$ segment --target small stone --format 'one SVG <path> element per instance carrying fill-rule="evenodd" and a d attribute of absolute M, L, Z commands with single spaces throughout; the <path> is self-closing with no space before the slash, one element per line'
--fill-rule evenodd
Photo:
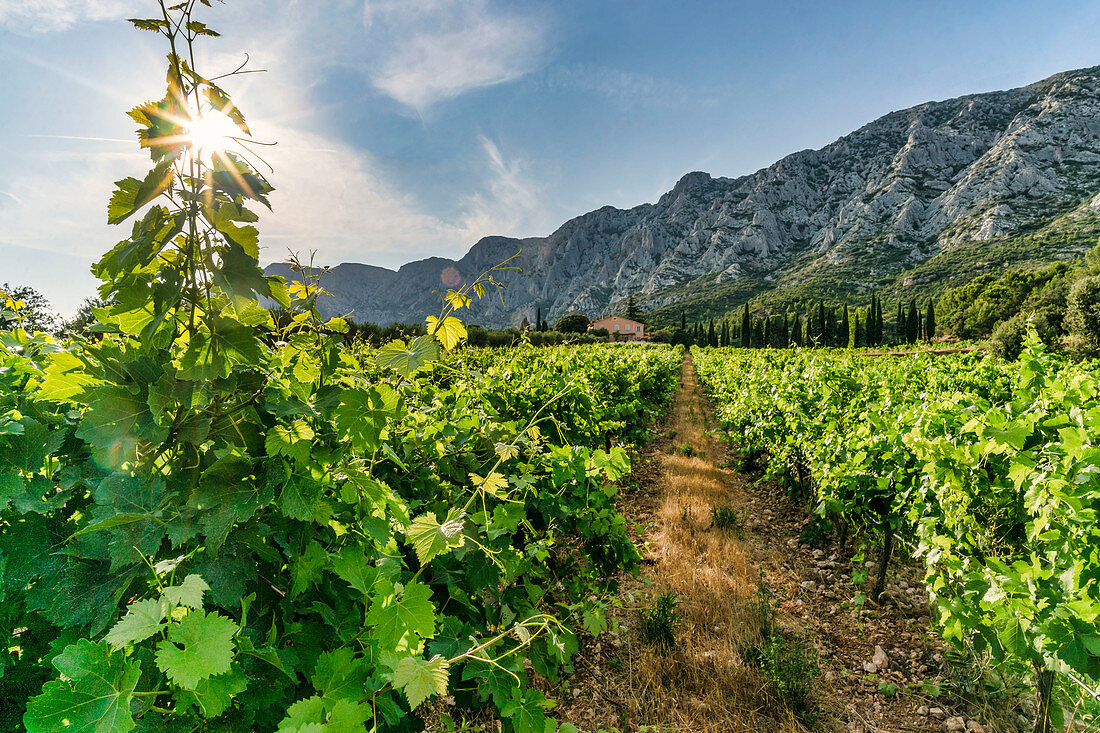
<path fill-rule="evenodd" d="M 865 662 L 863 665 L 863 670 L 869 674 L 876 674 L 879 669 L 877 665 L 873 662 Z"/>
<path fill-rule="evenodd" d="M 929 707 L 925 705 L 920 705 L 917 710 L 917 714 L 921 716 L 925 716 L 925 717 L 929 715 Z"/>
<path fill-rule="evenodd" d="M 946 719 L 946 730 L 951 731 L 964 731 L 966 727 L 964 719 L 959 716 L 954 716 Z"/>
<path fill-rule="evenodd" d="M 800 583 L 802 589 L 809 591 L 815 591 L 817 586 L 815 582 L 811 580 L 807 580 Z"/>
<path fill-rule="evenodd" d="M 886 669 L 889 665 L 889 658 L 883 649 L 880 645 L 876 645 L 874 651 L 872 662 L 880 669 Z"/>
<path fill-rule="evenodd" d="M 966 730 L 970 733 L 986 733 L 985 726 L 974 720 L 972 720 L 967 723 Z"/>
<path fill-rule="evenodd" d="M 929 711 L 930 716 L 935 718 L 942 721 L 945 717 L 945 713 L 942 708 L 938 707 L 932 707 Z"/>

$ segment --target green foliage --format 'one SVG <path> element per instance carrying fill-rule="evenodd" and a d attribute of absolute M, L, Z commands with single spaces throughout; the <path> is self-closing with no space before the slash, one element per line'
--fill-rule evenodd
<path fill-rule="evenodd" d="M 732 532 L 739 538 L 743 537 L 744 527 L 743 520 L 735 507 L 729 506 L 713 506 L 711 510 L 713 526 L 721 530 L 727 530 Z"/>
<path fill-rule="evenodd" d="M 590 319 L 582 314 L 576 313 L 572 313 L 561 316 L 554 325 L 554 330 L 563 333 L 584 333 L 590 323 Z"/>
<path fill-rule="evenodd" d="M 799 541 L 808 545 L 814 548 L 821 548 L 826 546 L 831 538 L 834 530 L 832 523 L 826 518 L 815 513 L 800 533 L 799 537 Z"/>
<path fill-rule="evenodd" d="M 1100 276 L 1093 275 L 1080 279 L 1074 283 L 1068 294 L 1065 322 L 1068 332 L 1075 341 L 1074 347 L 1079 354 L 1092 357 L 1100 353 Z"/>
<path fill-rule="evenodd" d="M 670 591 L 666 591 L 657 597 L 652 605 L 639 611 L 639 619 L 642 638 L 646 641 L 659 647 L 667 649 L 675 646 L 677 632 L 684 622 L 679 610 L 680 602 L 678 595 Z"/>
<path fill-rule="evenodd" d="M 440 313 L 381 349 L 344 341 L 351 327 L 341 319 L 322 320 L 316 308 L 323 272 L 294 261 L 295 282 L 262 275 L 252 202 L 266 206 L 271 187 L 249 164 L 247 123 L 223 89 L 191 66 L 191 47 L 214 32 L 192 16 L 206 1 L 161 8 L 165 17 L 133 21 L 138 28 L 163 35 L 171 48 L 165 95 L 130 112 L 154 165 L 149 175 L 120 180 L 107 211 L 111 221 L 130 221 L 129 235 L 95 265 L 106 305 L 94 311 L 101 340 L 59 343 L 19 327 L 0 333 L 0 631 L 10 642 L 0 653 L 2 730 L 123 732 L 131 730 L 400 731 L 417 729 L 424 701 L 448 692 L 497 713 L 508 732 L 546 731 L 549 702 L 531 685 L 533 673 L 551 679 L 569 667 L 580 634 L 599 629 L 594 610 L 620 570 L 632 570 L 639 558 L 614 499 L 631 462 L 621 443 L 638 440 L 674 390 L 682 352 L 664 347 L 477 350 L 456 348 L 469 333 L 456 314 L 496 285 L 492 271 L 441 298 Z M 239 125 L 244 147 L 206 157 L 193 150 L 185 131 L 215 107 Z M 260 297 L 280 304 L 278 318 L 259 305 Z"/>
<path fill-rule="evenodd" d="M 816 652 L 808 642 L 799 637 L 772 629 L 759 644 L 747 651 L 746 662 L 759 669 L 786 703 L 791 711 L 811 727 L 818 717 L 812 699 L 813 680 L 819 671 L 819 661 Z"/>
<path fill-rule="evenodd" d="M 49 302 L 43 294 L 28 286 L 14 286 L 5 282 L 0 288 L 0 329 L 10 329 L 19 326 L 29 333 L 43 332 L 52 333 L 62 324 L 59 317 L 52 311 Z"/>

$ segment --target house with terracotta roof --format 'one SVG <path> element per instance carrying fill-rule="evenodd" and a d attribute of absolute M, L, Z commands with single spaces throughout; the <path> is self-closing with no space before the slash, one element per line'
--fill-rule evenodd
<path fill-rule="evenodd" d="M 617 316 L 608 316 L 592 322 L 588 327 L 589 331 L 602 328 L 608 331 L 610 341 L 636 341 L 645 339 L 644 323 Z"/>

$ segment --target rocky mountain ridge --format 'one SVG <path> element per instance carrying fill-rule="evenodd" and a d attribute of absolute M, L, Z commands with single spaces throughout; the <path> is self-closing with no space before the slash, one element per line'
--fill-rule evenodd
<path fill-rule="evenodd" d="M 429 258 L 393 270 L 349 263 L 334 267 L 322 284 L 334 296 L 323 303 L 324 310 L 374 322 L 419 321 L 439 308 L 433 290 L 469 279 L 517 253 L 520 272 L 504 273 L 504 298 L 484 298 L 469 319 L 491 327 L 533 320 L 538 307 L 550 319 L 574 310 L 594 317 L 608 312 L 632 293 L 647 307 L 667 316 L 689 306 L 694 315 L 719 315 L 752 297 L 770 299 L 853 296 L 873 288 L 941 288 L 951 276 L 966 277 L 968 271 L 1028 259 L 1072 256 L 1085 246 L 1065 231 L 1093 231 L 1100 200 L 1100 67 L 1065 72 L 1021 88 L 926 103 L 883 116 L 819 150 L 799 151 L 758 172 L 737 178 L 715 178 L 701 171 L 687 174 L 657 202 L 623 210 L 605 207 L 568 221 L 550 236 L 526 238 L 485 237 L 460 259 Z M 992 248 L 1025 233 L 1040 244 L 1017 257 L 1012 246 Z M 286 265 L 271 265 L 268 274 L 289 274 Z M 950 265 L 926 268 L 927 260 Z"/>

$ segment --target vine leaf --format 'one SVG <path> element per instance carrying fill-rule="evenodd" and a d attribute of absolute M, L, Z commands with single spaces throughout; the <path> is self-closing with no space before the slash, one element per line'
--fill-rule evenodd
<path fill-rule="evenodd" d="M 172 165 L 174 159 L 166 158 L 153 167 L 142 182 L 130 176 L 115 183 L 117 187 L 109 200 L 108 209 L 108 223 L 112 225 L 119 224 L 162 193 L 171 183 L 174 175 Z"/>
<path fill-rule="evenodd" d="M 428 316 L 426 320 L 429 332 L 450 352 L 460 341 L 468 336 L 467 329 L 458 318 L 451 316 L 447 317 L 442 320 L 433 316 Z"/>
<path fill-rule="evenodd" d="M 440 523 L 434 513 L 429 512 L 413 520 L 406 533 L 407 539 L 411 542 L 422 565 L 444 552 L 461 547 L 464 541 L 463 531 L 465 520 L 465 513 L 460 510 L 452 510 L 445 522 Z"/>
<path fill-rule="evenodd" d="M 396 340 L 376 351 L 376 361 L 380 367 L 393 369 L 403 376 L 408 377 L 424 366 L 439 358 L 438 343 L 431 336 L 419 336 L 414 338 L 407 344 L 401 340 Z"/>
<path fill-rule="evenodd" d="M 422 639 L 434 637 L 435 623 L 435 613 L 431 598 L 432 593 L 429 586 L 419 583 L 411 583 L 400 592 L 390 581 L 379 581 L 375 587 L 381 591 L 373 600 L 366 618 L 367 623 L 374 626 L 374 636 L 379 642 L 383 651 L 406 652 L 418 652 L 422 644 Z"/>
<path fill-rule="evenodd" d="M 157 633 L 167 625 L 166 619 L 170 610 L 170 603 L 164 598 L 140 600 L 130 605 L 125 616 L 107 633 L 105 640 L 114 647 L 121 647 L 144 640 Z"/>
<path fill-rule="evenodd" d="M 431 660 L 425 660 L 418 657 L 405 657 L 399 661 L 394 671 L 393 684 L 405 694 L 411 709 L 415 709 L 424 701 L 433 695 L 445 695 L 447 691 L 449 661 L 436 654 Z"/>
<path fill-rule="evenodd" d="M 41 694 L 29 701 L 23 722 L 28 733 L 126 733 L 135 727 L 130 710 L 130 702 L 141 673 L 138 665 L 119 654 L 113 654 L 106 642 L 95 643 L 84 638 L 64 650 L 54 661 L 54 666 L 67 678 L 46 683 Z"/>
<path fill-rule="evenodd" d="M 186 606 L 193 609 L 202 609 L 204 591 L 211 590 L 206 582 L 197 574 L 189 574 L 180 585 L 172 586 L 164 589 L 162 595 L 170 604 Z"/>
<path fill-rule="evenodd" d="M 200 611 L 192 611 L 185 616 L 181 622 L 170 627 L 167 640 L 159 643 L 156 655 L 157 666 L 176 684 L 187 690 L 195 690 L 201 681 L 213 675 L 229 672 L 233 656 L 233 638 L 239 629 L 234 622 L 215 613 L 207 614 Z"/>

